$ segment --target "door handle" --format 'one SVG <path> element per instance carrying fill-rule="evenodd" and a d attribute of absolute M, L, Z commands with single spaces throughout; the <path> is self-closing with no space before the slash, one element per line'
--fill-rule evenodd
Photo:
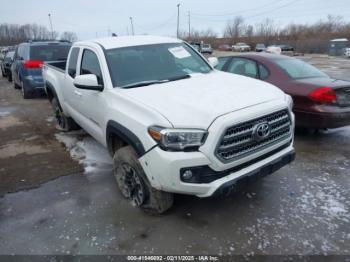
<path fill-rule="evenodd" d="M 82 95 L 83 94 L 78 91 L 76 90 L 75 89 L 74 94 L 81 97 Z"/>

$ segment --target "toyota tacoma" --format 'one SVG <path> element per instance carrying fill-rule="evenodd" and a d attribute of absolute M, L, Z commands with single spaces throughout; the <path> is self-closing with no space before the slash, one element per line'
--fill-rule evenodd
<path fill-rule="evenodd" d="M 251 179 L 268 175 L 294 160 L 295 154 L 293 147 L 294 117 L 292 110 L 293 100 L 273 85 L 243 76 L 218 71 L 214 69 L 218 59 L 212 57 L 207 60 L 186 42 L 174 38 L 151 36 L 124 36 L 77 42 L 71 47 L 67 61 L 61 61 L 44 64 L 43 71 L 46 92 L 51 103 L 60 129 L 67 131 L 81 127 L 108 149 L 114 160 L 114 177 L 123 196 L 131 200 L 139 207 L 161 213 L 172 207 L 174 193 L 194 195 L 200 197 L 207 197 L 229 191 L 242 179 Z"/>

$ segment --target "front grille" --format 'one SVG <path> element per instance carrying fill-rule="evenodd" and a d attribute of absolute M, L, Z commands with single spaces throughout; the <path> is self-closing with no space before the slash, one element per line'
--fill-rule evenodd
<path fill-rule="evenodd" d="M 235 125 L 227 129 L 219 142 L 215 153 L 218 158 L 224 162 L 232 161 L 243 157 L 261 150 L 286 139 L 291 137 L 292 133 L 291 120 L 287 109 L 278 111 L 259 118 Z M 256 129 L 260 124 L 267 124 L 269 128 L 269 134 L 264 137 L 258 136 Z"/>

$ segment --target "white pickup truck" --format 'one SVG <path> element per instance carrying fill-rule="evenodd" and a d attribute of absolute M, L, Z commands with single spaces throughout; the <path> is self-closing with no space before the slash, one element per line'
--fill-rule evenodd
<path fill-rule="evenodd" d="M 134 36 L 132 37 L 116 37 L 77 42 L 71 48 L 67 62 L 48 63 L 44 65 L 43 70 L 47 95 L 51 102 L 58 124 L 62 130 L 68 131 L 80 126 L 108 149 L 114 160 L 114 174 L 118 185 L 123 195 L 140 207 L 161 213 L 173 205 L 173 193 L 187 194 L 205 197 L 228 192 L 237 185 L 238 181 L 244 181 L 270 174 L 294 160 L 295 154 L 293 147 L 294 117 L 292 110 L 293 100 L 277 88 L 265 82 L 238 75 L 221 72 L 214 69 L 217 59 L 211 57 L 208 61 L 188 44 L 178 39 L 152 36 Z"/>

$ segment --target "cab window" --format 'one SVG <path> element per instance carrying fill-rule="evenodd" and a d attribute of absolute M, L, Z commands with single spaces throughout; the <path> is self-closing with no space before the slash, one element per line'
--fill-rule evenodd
<path fill-rule="evenodd" d="M 97 55 L 92 51 L 88 49 L 85 49 L 83 53 L 81 65 L 80 75 L 89 74 L 93 74 L 97 76 L 98 84 L 103 85 L 103 82 L 102 73 Z"/>
<path fill-rule="evenodd" d="M 79 49 L 80 48 L 76 47 L 72 49 L 69 59 L 68 66 L 68 74 L 73 78 L 75 78 L 76 74 L 76 70 L 78 57 L 79 53 Z"/>

